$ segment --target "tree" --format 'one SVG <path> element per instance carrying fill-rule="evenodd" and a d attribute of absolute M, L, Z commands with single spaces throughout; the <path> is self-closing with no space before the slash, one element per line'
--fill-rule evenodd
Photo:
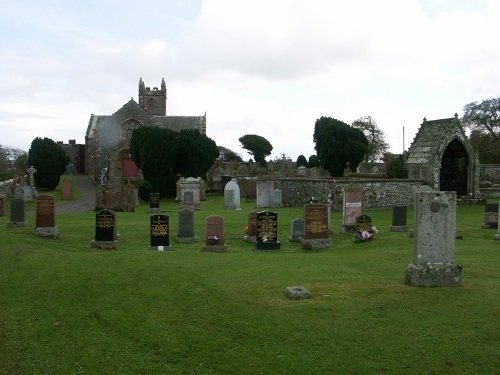
<path fill-rule="evenodd" d="M 178 137 L 178 146 L 177 153 L 173 169 L 174 172 L 184 177 L 205 177 L 206 172 L 210 169 L 219 155 L 219 150 L 216 144 L 212 139 L 201 133 L 196 129 L 189 129 L 187 130 L 180 130 Z"/>
<path fill-rule="evenodd" d="M 297 168 L 301 166 L 307 167 L 308 165 L 307 160 L 304 155 L 299 155 L 296 161 L 296 166 Z"/>
<path fill-rule="evenodd" d="M 469 136 L 469 140 L 472 146 L 478 154 L 479 160 L 481 164 L 500 164 L 500 139 L 495 139 L 491 134 L 478 130 L 472 130 Z"/>
<path fill-rule="evenodd" d="M 387 177 L 390 178 L 400 178 L 404 179 L 408 177 L 408 171 L 406 167 L 404 156 L 405 155 L 400 155 L 394 156 L 394 155 L 390 157 L 388 168 Z"/>
<path fill-rule="evenodd" d="M 42 188 L 46 188 L 49 190 L 54 190 L 59 183 L 61 175 L 65 173 L 66 166 L 69 162 L 69 158 L 61 147 L 51 139 L 37 137 L 32 141 L 28 157 L 28 165 L 33 166 L 37 171 L 34 176 L 35 183 Z"/>
<path fill-rule="evenodd" d="M 332 177 L 341 177 L 347 162 L 350 162 L 351 167 L 354 171 L 363 159 L 368 147 L 368 141 L 363 132 L 350 126 L 342 121 L 327 117 L 322 117 L 316 120 L 313 139 L 315 143 L 315 147 L 321 166 L 330 173 Z"/>
<path fill-rule="evenodd" d="M 249 134 L 243 136 L 239 138 L 242 148 L 246 149 L 250 155 L 253 155 L 256 162 L 261 163 L 261 165 L 265 165 L 266 163 L 265 157 L 270 155 L 272 151 L 273 147 L 267 139 L 258 135 Z"/>
<path fill-rule="evenodd" d="M 308 160 L 308 167 L 311 168 L 320 167 L 320 164 L 319 159 L 317 155 L 310 155 L 310 156 Z"/>
<path fill-rule="evenodd" d="M 389 148 L 389 144 L 385 140 L 385 135 L 381 129 L 378 126 L 375 120 L 370 116 L 366 116 L 353 121 L 352 126 L 353 127 L 362 131 L 365 136 L 368 140 L 368 148 L 363 161 L 368 162 L 374 162 L 378 161 L 382 159 L 384 154 Z"/>
<path fill-rule="evenodd" d="M 15 148 L 0 145 L 0 182 L 15 177 L 16 175 L 25 174 L 26 172 L 27 153 L 25 151 Z"/>
<path fill-rule="evenodd" d="M 480 131 L 484 133 L 489 133 L 493 139 L 498 140 L 500 139 L 500 98 L 495 98 L 484 100 L 480 103 L 475 102 L 464 105 L 464 114 L 462 120 L 462 125 L 470 129 Z"/>
<path fill-rule="evenodd" d="M 243 161 L 241 156 L 235 152 L 227 148 L 222 146 L 218 146 L 219 152 L 219 160 L 226 162 L 234 161 L 241 162 Z"/>

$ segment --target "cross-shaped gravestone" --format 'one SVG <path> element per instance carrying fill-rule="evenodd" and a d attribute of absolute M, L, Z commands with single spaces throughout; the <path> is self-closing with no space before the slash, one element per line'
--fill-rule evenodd
<path fill-rule="evenodd" d="M 27 171 L 30 175 L 30 186 L 34 187 L 34 174 L 38 171 L 33 167 L 35 166 L 30 166 Z"/>

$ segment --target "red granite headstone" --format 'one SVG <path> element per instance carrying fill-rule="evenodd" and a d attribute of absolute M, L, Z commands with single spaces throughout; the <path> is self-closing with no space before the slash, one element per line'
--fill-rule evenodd
<path fill-rule="evenodd" d="M 54 196 L 50 195 L 39 195 L 36 199 L 36 227 L 55 227 L 55 200 Z"/>

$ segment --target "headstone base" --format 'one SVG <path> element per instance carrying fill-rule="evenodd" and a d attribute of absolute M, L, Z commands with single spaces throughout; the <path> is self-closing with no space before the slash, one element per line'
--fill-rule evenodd
<path fill-rule="evenodd" d="M 266 251 L 279 250 L 281 246 L 281 244 L 278 240 L 277 242 L 257 243 L 255 249 L 255 250 L 260 251 Z"/>
<path fill-rule="evenodd" d="M 406 226 L 397 226 L 391 225 L 390 227 L 390 231 L 393 232 L 406 232 L 408 231 L 408 227 Z"/>
<path fill-rule="evenodd" d="M 157 213 L 161 212 L 161 209 L 159 208 L 149 208 L 148 212 L 151 213 Z"/>
<path fill-rule="evenodd" d="M 27 221 L 23 221 L 21 222 L 8 222 L 7 225 L 8 228 L 16 228 L 25 227 L 29 224 L 28 223 Z"/>
<path fill-rule="evenodd" d="M 340 233 L 346 233 L 355 232 L 356 230 L 356 225 L 341 225 L 340 228 Z"/>
<path fill-rule="evenodd" d="M 332 241 L 331 237 L 326 239 L 306 239 L 308 240 L 303 239 L 302 242 L 303 247 L 305 246 L 311 249 L 319 249 L 330 248 L 332 245 Z"/>
<path fill-rule="evenodd" d="M 92 242 L 91 240 L 91 248 L 96 248 L 104 250 L 107 250 L 116 249 L 118 245 L 118 241 L 97 241 L 93 240 Z"/>
<path fill-rule="evenodd" d="M 185 243 L 183 244 L 192 243 L 196 243 L 198 242 L 198 238 L 196 236 L 194 237 L 187 238 L 181 237 L 182 238 L 176 237 L 175 238 L 175 242 L 180 243 Z"/>
<path fill-rule="evenodd" d="M 256 243 L 256 236 L 245 236 L 244 238 L 245 242 L 252 243 Z"/>
<path fill-rule="evenodd" d="M 203 252 L 214 252 L 218 253 L 227 252 L 227 245 L 221 245 L 223 246 L 217 245 L 211 245 L 209 246 L 203 246 L 202 251 Z"/>
<path fill-rule="evenodd" d="M 289 242 L 301 242 L 303 238 L 301 237 L 289 237 Z"/>
<path fill-rule="evenodd" d="M 309 290 L 302 286 L 296 286 L 292 287 L 286 287 L 284 293 L 286 297 L 292 300 L 303 299 L 307 299 L 311 298 L 311 293 Z"/>
<path fill-rule="evenodd" d="M 461 278 L 462 268 L 460 265 L 452 264 L 444 264 L 422 265 L 408 264 L 406 267 L 405 284 L 417 286 L 436 287 L 455 287 L 461 285 Z"/>
<path fill-rule="evenodd" d="M 494 236 L 494 240 L 500 240 L 500 233 L 499 233 Z"/>
<path fill-rule="evenodd" d="M 497 225 L 483 224 L 481 227 L 481 229 L 498 229 L 498 226 Z"/>
<path fill-rule="evenodd" d="M 34 230 L 34 234 L 41 237 L 48 238 L 59 238 L 59 233 L 57 227 L 36 227 Z"/>
<path fill-rule="evenodd" d="M 172 249 L 172 247 L 170 246 L 152 246 L 148 247 L 148 250 L 161 251 L 171 251 Z"/>

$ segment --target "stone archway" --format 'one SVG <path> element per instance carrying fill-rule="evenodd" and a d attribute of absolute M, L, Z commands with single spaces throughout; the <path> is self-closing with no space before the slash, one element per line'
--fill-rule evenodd
<path fill-rule="evenodd" d="M 458 139 L 455 139 L 449 143 L 445 150 L 441 159 L 441 164 L 439 190 L 444 191 L 456 191 L 458 196 L 462 196 L 467 195 L 467 191 L 469 156 L 465 147 Z"/>

